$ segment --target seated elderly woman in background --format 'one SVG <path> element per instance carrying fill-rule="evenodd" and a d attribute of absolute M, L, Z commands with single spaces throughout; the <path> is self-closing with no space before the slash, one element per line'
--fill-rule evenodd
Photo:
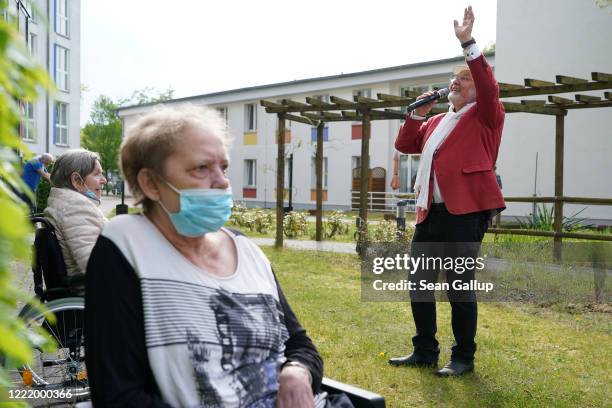
<path fill-rule="evenodd" d="M 231 214 L 232 194 L 226 173 L 229 165 L 226 126 L 214 110 L 191 107 L 173 109 L 166 107 L 142 117 L 129 132 L 121 148 L 121 168 L 135 198 L 143 204 L 144 215 L 125 215 L 111 220 L 96 243 L 88 266 L 86 292 L 86 361 L 94 406 L 285 407 L 313 407 L 313 391 L 320 387 L 323 361 L 290 307 L 263 252 L 247 238 L 223 227 Z"/>
<path fill-rule="evenodd" d="M 85 273 L 88 260 L 93 247 L 99 235 L 107 220 L 99 208 L 101 193 L 106 181 L 100 164 L 99 157 L 96 153 L 82 149 L 73 149 L 62 154 L 54 164 L 50 177 L 52 186 L 44 213 L 55 228 L 62 251 L 68 275 L 72 276 L 79 273 Z"/>

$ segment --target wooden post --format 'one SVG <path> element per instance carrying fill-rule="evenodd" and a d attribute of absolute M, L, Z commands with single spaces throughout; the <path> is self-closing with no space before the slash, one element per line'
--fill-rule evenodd
<path fill-rule="evenodd" d="M 554 232 L 559 235 L 562 231 L 563 209 L 563 183 L 564 179 L 563 175 L 564 165 L 564 115 L 556 115 L 555 144 L 555 192 L 554 215 Z M 561 261 L 562 257 L 562 236 L 555 236 L 554 240 L 553 257 L 555 261 Z"/>
<path fill-rule="evenodd" d="M 278 114 L 278 130 L 277 139 L 278 143 L 277 156 L 277 175 L 276 198 L 276 227 L 275 248 L 283 248 L 283 232 L 284 210 L 284 190 L 285 146 L 285 118 L 282 114 Z"/>
<path fill-rule="evenodd" d="M 319 122 L 317 129 L 317 137 L 316 158 L 315 162 L 316 168 L 316 241 L 322 241 L 323 237 L 322 210 L 323 193 L 322 189 L 323 173 L 323 135 L 325 126 L 325 122 Z"/>
<path fill-rule="evenodd" d="M 359 216 L 362 220 L 364 224 L 364 230 L 367 229 L 367 211 L 368 205 L 367 201 L 369 184 L 369 146 L 371 125 L 370 118 L 370 112 L 366 108 L 362 113 L 363 118 L 362 123 L 361 158 L 361 171 L 360 176 L 361 180 L 360 191 L 360 207 Z"/>

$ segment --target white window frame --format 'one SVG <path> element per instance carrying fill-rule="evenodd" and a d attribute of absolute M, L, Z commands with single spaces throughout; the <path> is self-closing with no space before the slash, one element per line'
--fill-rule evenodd
<path fill-rule="evenodd" d="M 400 193 L 413 193 L 414 180 L 416 179 L 416 176 L 420 159 L 420 154 L 400 154 L 400 164 L 399 168 L 400 180 Z"/>
<path fill-rule="evenodd" d="M 35 3 L 35 0 L 26 0 L 25 3 L 25 7 L 27 11 L 30 16 L 30 22 L 36 24 L 38 21 L 36 14 L 36 11 L 32 4 Z"/>
<path fill-rule="evenodd" d="M 58 89 L 62 91 L 69 92 L 69 60 L 70 54 L 68 49 L 57 44 L 54 45 L 55 73 L 55 82 Z"/>
<path fill-rule="evenodd" d="M 24 102 L 24 109 L 25 127 L 23 135 L 23 140 L 29 142 L 36 142 L 35 113 L 35 106 L 33 102 Z"/>
<path fill-rule="evenodd" d="M 322 189 L 327 191 L 328 187 L 328 157 L 323 157 L 323 172 Z M 311 169 L 312 167 L 311 176 L 311 189 L 314 190 L 316 189 L 316 157 L 312 157 L 311 164 L 312 164 Z"/>
<path fill-rule="evenodd" d="M 257 159 L 244 159 L 244 173 L 243 188 L 257 188 Z"/>
<path fill-rule="evenodd" d="M 54 144 L 62 146 L 68 146 L 69 114 L 69 104 L 64 102 L 56 101 L 54 109 Z M 65 107 L 65 111 L 62 113 L 62 107 Z"/>
<path fill-rule="evenodd" d="M 37 56 L 38 54 L 38 43 L 37 45 L 38 36 L 37 34 L 30 32 L 29 35 L 28 42 L 28 46 L 30 53 L 31 56 Z"/>
<path fill-rule="evenodd" d="M 65 37 L 69 37 L 70 33 L 69 26 L 69 4 L 70 0 L 54 0 L 55 18 L 54 25 L 54 29 L 56 33 Z"/>
<path fill-rule="evenodd" d="M 249 132 L 257 130 L 257 103 L 252 103 L 250 104 L 245 104 L 245 121 L 244 123 L 245 131 Z"/>

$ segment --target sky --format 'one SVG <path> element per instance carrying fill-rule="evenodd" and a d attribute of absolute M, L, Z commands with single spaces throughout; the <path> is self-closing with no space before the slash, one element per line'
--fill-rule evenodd
<path fill-rule="evenodd" d="M 496 0 L 430 0 L 424 1 L 372 0 L 176 0 L 172 2 L 157 0 L 83 0 L 81 4 L 81 83 L 87 88 L 82 97 L 81 114 L 81 127 L 87 122 L 93 101 L 102 93 L 114 99 L 128 97 L 134 90 L 150 87 L 160 91 L 172 88 L 177 98 L 245 87 L 394 66 L 457 56 L 462 52 L 453 31 L 453 19 L 462 20 L 464 7 L 471 3 L 476 17 L 473 34 L 481 47 L 495 42 Z"/>

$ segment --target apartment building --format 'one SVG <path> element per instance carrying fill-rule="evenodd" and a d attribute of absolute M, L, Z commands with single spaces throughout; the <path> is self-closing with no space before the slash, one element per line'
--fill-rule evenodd
<path fill-rule="evenodd" d="M 275 203 L 277 146 L 276 141 L 277 115 L 266 113 L 259 103 L 260 98 L 275 101 L 286 98 L 303 102 L 308 95 L 327 102 L 332 95 L 351 100 L 357 95 L 375 98 L 377 93 L 401 95 L 406 90 L 424 91 L 447 87 L 453 66 L 463 62 L 463 57 L 446 59 L 334 76 L 314 78 L 226 91 L 173 100 L 165 103 L 173 105 L 188 103 L 216 108 L 225 119 L 233 139 L 229 175 L 236 200 L 244 202 L 248 206 L 273 207 Z M 324 131 L 323 208 L 350 209 L 355 176 L 354 170 L 360 166 L 361 138 L 361 122 L 337 122 L 328 124 Z M 287 158 L 292 157 L 293 164 L 292 181 L 292 197 L 293 207 L 299 209 L 314 208 L 316 183 L 314 158 L 316 146 L 316 129 L 306 124 L 288 121 L 285 137 Z M 400 120 L 372 121 L 371 131 L 370 156 L 371 168 L 377 168 L 383 191 L 390 181 L 393 171 L 394 141 L 400 126 Z M 410 192 L 418 164 L 418 155 L 401 155 L 401 191 Z M 152 109 L 153 104 L 120 108 L 118 112 L 124 123 L 124 129 L 128 129 L 140 115 Z M 289 189 L 289 161 L 285 161 L 285 188 Z M 488 58 L 494 64 L 494 55 Z"/>
<path fill-rule="evenodd" d="M 2 12 L 5 20 L 16 19 L 31 54 L 41 66 L 46 68 L 58 89 L 54 92 L 43 92 L 36 102 L 22 104 L 26 118 L 20 128 L 22 139 L 34 154 L 48 152 L 56 156 L 71 148 L 75 148 L 80 146 L 80 14 L 80 0 L 9 0 L 7 9 Z"/>

